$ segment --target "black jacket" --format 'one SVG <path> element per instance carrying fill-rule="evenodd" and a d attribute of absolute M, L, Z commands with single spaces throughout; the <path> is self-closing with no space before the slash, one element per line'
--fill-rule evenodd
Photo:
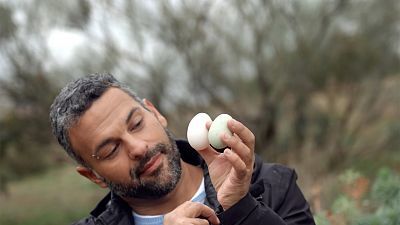
<path fill-rule="evenodd" d="M 217 200 L 215 190 L 212 185 L 206 165 L 196 151 L 185 141 L 177 141 L 178 146 L 183 160 L 188 163 L 202 167 L 204 172 L 206 196 L 206 204 L 215 210 L 222 224 L 227 225 L 239 224 L 244 225 L 315 225 L 309 206 L 296 183 L 297 175 L 293 170 L 278 164 L 271 164 L 263 163 L 259 157 L 256 157 L 254 170 L 249 193 L 236 204 L 224 212 Z M 110 192 L 97 206 L 88 217 L 75 223 L 77 225 L 134 225 L 132 210 L 120 197 Z"/>

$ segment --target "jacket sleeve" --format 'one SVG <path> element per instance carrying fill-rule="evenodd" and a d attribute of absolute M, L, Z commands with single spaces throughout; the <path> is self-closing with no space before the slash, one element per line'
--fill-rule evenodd
<path fill-rule="evenodd" d="M 254 197 L 253 195 L 249 193 L 236 204 L 224 212 L 218 214 L 221 224 L 226 225 L 315 225 L 313 217 L 310 211 L 309 206 L 296 182 L 297 176 L 295 172 L 286 168 L 277 185 L 270 185 L 262 195 Z M 280 199 L 279 201 L 272 201 L 271 198 Z M 285 190 L 279 189 L 283 187 L 287 188 Z"/>

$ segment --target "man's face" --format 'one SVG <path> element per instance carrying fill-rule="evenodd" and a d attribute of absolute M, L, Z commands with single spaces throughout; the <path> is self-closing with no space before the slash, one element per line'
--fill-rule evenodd
<path fill-rule="evenodd" d="M 145 198 L 158 198 L 164 196 L 174 189 L 179 180 L 181 174 L 180 155 L 175 143 L 171 135 L 166 128 L 167 123 L 165 118 L 159 113 L 151 103 L 145 102 L 148 111 L 130 96 L 118 88 L 110 88 L 86 111 L 77 123 L 70 129 L 69 136 L 74 149 L 91 167 L 100 176 L 96 178 L 95 174 L 84 175 L 101 186 L 107 185 L 113 191 L 122 197 Z"/>

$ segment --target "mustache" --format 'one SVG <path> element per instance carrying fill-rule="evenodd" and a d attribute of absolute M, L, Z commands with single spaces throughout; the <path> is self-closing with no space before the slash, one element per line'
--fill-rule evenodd
<path fill-rule="evenodd" d="M 132 169 L 130 172 L 130 175 L 133 180 L 134 180 L 138 179 L 140 174 L 142 173 L 144 169 L 146 164 L 151 160 L 151 158 L 160 153 L 165 154 L 167 153 L 168 146 L 167 145 L 162 143 L 159 143 L 154 146 L 154 147 L 147 151 L 145 155 L 141 158 L 137 167 Z"/>

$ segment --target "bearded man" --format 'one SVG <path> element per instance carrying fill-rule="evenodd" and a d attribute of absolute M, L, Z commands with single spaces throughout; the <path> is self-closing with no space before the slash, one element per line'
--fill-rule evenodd
<path fill-rule="evenodd" d="M 189 224 L 233 224 L 310 225 L 315 224 L 307 202 L 296 183 L 297 176 L 293 170 L 281 165 L 264 163 L 254 152 L 255 136 L 245 125 L 234 119 L 228 120 L 228 127 L 234 135 L 221 135 L 221 141 L 229 146 L 221 153 L 210 147 L 196 151 L 184 140 L 176 140 L 167 128 L 167 120 L 150 101 L 138 97 L 133 91 L 109 74 L 94 74 L 75 80 L 62 89 L 50 108 L 50 118 L 53 132 L 61 146 L 78 163 L 77 172 L 102 188 L 109 188 L 110 192 L 97 206 L 88 217 L 81 220 L 75 224 L 155 225 L 160 224 L 170 225 Z"/>

